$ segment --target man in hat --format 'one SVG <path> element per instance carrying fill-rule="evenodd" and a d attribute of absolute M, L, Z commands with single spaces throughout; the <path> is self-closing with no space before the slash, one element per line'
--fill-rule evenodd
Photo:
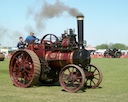
<path fill-rule="evenodd" d="M 25 41 L 26 43 L 31 44 L 35 42 L 35 40 L 39 40 L 38 37 L 37 39 L 35 35 L 34 37 L 34 32 L 30 32 L 30 33 L 29 37 L 28 35 Z"/>

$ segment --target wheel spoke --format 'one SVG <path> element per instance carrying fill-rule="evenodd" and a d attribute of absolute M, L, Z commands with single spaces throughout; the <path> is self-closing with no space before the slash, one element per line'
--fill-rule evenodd
<path fill-rule="evenodd" d="M 17 70 L 20 70 L 16 67 L 16 63 L 13 68 L 12 66 L 12 72 L 17 72 Z"/>
<path fill-rule="evenodd" d="M 86 82 L 84 83 L 87 83 L 89 79 L 87 78 Z"/>
<path fill-rule="evenodd" d="M 98 78 L 94 77 L 94 79 L 99 80 Z"/>
<path fill-rule="evenodd" d="M 69 67 L 68 69 L 69 73 L 71 73 Z"/>
<path fill-rule="evenodd" d="M 29 73 L 27 74 L 32 74 L 32 72 L 31 71 L 26 69 L 25 72 Z"/>
<path fill-rule="evenodd" d="M 80 81 L 76 80 L 76 83 L 77 81 L 80 86 L 81 82 L 82 81 L 78 80 Z"/>
<path fill-rule="evenodd" d="M 92 81 L 95 87 L 95 85 L 96 85 L 94 81 L 92 79 Z"/>
<path fill-rule="evenodd" d="M 89 71 L 91 71 L 91 66 L 89 66 Z"/>
<path fill-rule="evenodd" d="M 25 61 L 25 53 L 22 53 L 21 56 L 22 61 Z"/>
<path fill-rule="evenodd" d="M 92 82 L 91 81 L 93 80 L 90 80 L 90 86 L 92 86 Z"/>
<path fill-rule="evenodd" d="M 77 79 L 82 79 L 82 76 L 78 76 L 80 77 L 77 77 Z"/>
<path fill-rule="evenodd" d="M 29 57 L 28 55 L 25 59 L 27 62 L 29 58 Z"/>
<path fill-rule="evenodd" d="M 24 76 L 24 80 L 30 80 L 31 79 L 30 76 L 25 73 Z"/>
<path fill-rule="evenodd" d="M 16 61 L 19 61 L 19 58 L 15 57 Z"/>
<path fill-rule="evenodd" d="M 72 68 L 72 72 L 74 72 L 74 68 Z"/>
<path fill-rule="evenodd" d="M 98 73 L 96 74 L 93 75 L 96 76 L 100 74 Z"/>
<path fill-rule="evenodd" d="M 20 59 L 16 57 L 15 56 L 16 61 L 15 61 L 17 65 L 20 65 Z"/>
<path fill-rule="evenodd" d="M 70 76 L 67 74 L 63 74 L 63 78 L 68 78 Z"/>
<path fill-rule="evenodd" d="M 93 72 L 94 74 L 97 69 L 95 68 Z"/>

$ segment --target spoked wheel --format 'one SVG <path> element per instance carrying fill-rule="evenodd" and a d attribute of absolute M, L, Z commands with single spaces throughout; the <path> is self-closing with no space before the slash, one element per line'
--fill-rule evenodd
<path fill-rule="evenodd" d="M 87 69 L 87 73 L 86 71 L 85 74 L 87 79 L 85 83 L 85 85 L 89 88 L 96 88 L 102 81 L 102 73 L 100 69 L 95 66 L 90 64 Z"/>
<path fill-rule="evenodd" d="M 46 42 L 52 44 L 54 42 L 55 42 L 59 41 L 58 37 L 56 35 L 52 34 L 47 34 L 42 38 L 41 43 Z"/>
<path fill-rule="evenodd" d="M 60 84 L 64 89 L 65 91 L 72 92 L 76 92 L 82 88 L 85 82 L 85 74 L 83 70 L 83 69 L 78 66 L 73 64 L 70 64 L 66 66 L 61 70 L 59 77 Z"/>
<path fill-rule="evenodd" d="M 15 86 L 22 87 L 27 87 L 35 85 L 38 81 L 40 74 L 40 62 L 37 56 L 33 51 L 29 50 L 18 50 L 20 51 L 15 52 L 11 58 L 9 68 L 10 76 Z"/>

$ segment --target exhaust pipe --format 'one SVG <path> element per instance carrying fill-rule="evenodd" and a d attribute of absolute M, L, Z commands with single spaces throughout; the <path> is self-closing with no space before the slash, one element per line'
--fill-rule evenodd
<path fill-rule="evenodd" d="M 84 39 L 83 41 L 84 35 L 84 29 L 83 31 L 84 26 L 83 19 L 84 21 L 84 16 L 82 15 L 80 15 L 75 18 L 77 18 L 77 22 L 78 36 L 78 41 L 79 49 L 83 49 L 84 47 L 83 42 L 84 44 Z"/>

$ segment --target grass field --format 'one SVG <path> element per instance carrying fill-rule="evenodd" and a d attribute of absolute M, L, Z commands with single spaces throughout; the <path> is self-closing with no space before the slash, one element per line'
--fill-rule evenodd
<path fill-rule="evenodd" d="M 36 86 L 28 88 L 19 88 L 12 85 L 12 82 L 10 78 L 8 69 L 9 63 L 9 59 L 5 59 L 5 61 L 1 61 L 0 64 L 0 102 L 128 102 L 128 59 L 105 59 L 101 58 L 103 59 L 92 59 L 91 63 L 95 65 L 101 69 L 103 74 L 103 80 L 99 88 L 93 89 L 86 89 L 85 92 L 80 91 L 76 93 L 70 93 L 63 91 L 61 86 L 42 86 L 38 87 Z"/>

